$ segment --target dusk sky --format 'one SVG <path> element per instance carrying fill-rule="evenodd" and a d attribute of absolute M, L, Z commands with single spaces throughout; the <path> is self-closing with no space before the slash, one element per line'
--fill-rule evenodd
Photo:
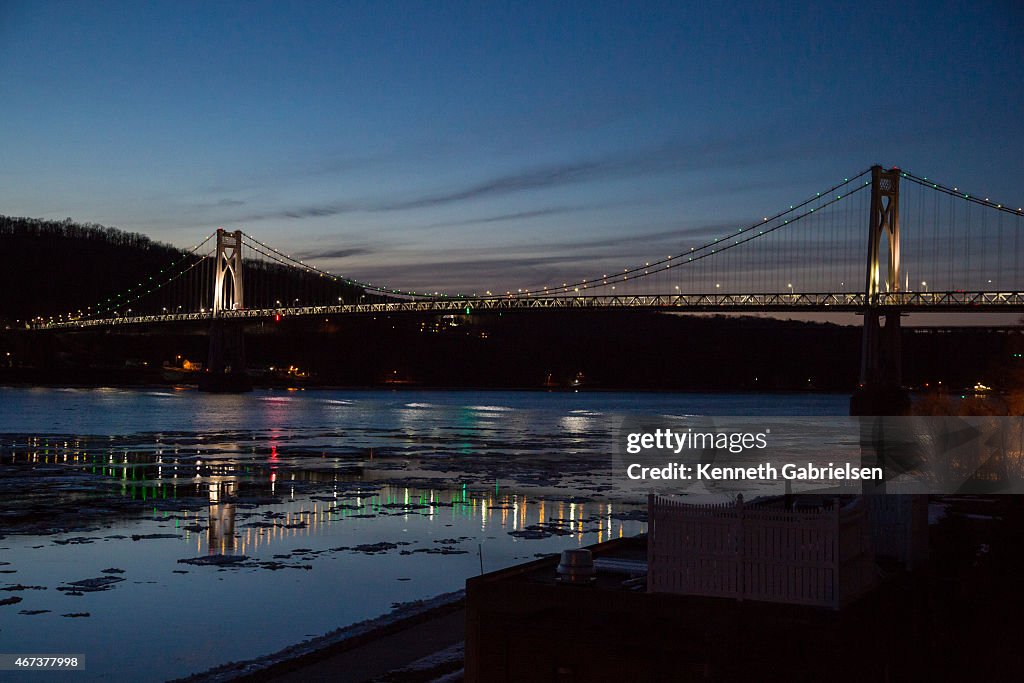
<path fill-rule="evenodd" d="M 0 2 L 0 214 L 98 222 L 188 247 L 220 226 L 237 228 L 337 273 L 411 288 L 482 289 L 580 276 L 681 250 L 681 237 L 746 225 L 876 163 L 900 167 L 1016 205 L 1024 201 L 1024 7 L 1020 2 L 816 3 L 798 11 L 793 3 L 266 3 Z"/>

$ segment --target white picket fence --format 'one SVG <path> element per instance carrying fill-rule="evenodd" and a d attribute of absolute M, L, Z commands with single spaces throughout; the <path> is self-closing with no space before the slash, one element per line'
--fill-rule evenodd
<path fill-rule="evenodd" d="M 842 507 L 838 498 L 830 510 L 794 511 L 768 505 L 745 504 L 741 497 L 734 503 L 695 505 L 650 495 L 649 502 L 648 555 L 648 591 L 757 600 L 839 608 L 872 589 L 876 576 L 866 505 L 860 496 Z"/>

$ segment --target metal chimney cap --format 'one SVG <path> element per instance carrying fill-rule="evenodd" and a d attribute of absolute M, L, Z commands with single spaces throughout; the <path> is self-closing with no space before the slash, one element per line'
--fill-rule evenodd
<path fill-rule="evenodd" d="M 566 583 L 589 583 L 595 580 L 596 572 L 591 551 L 587 549 L 568 549 L 562 551 L 560 561 L 557 570 L 559 580 Z"/>

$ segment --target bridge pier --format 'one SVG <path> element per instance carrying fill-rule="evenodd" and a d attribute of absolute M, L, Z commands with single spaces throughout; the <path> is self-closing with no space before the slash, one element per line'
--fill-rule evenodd
<path fill-rule="evenodd" d="M 862 342 L 861 376 L 859 385 L 850 400 L 850 415 L 904 415 L 909 413 L 910 407 L 909 393 L 902 385 L 901 313 L 897 312 L 880 313 L 870 309 L 864 315 L 864 326 Z M 885 323 L 881 326 L 881 317 Z"/>
<path fill-rule="evenodd" d="M 251 391 L 253 387 L 249 376 L 246 370 L 244 344 L 244 330 L 241 323 L 216 318 L 212 321 L 209 336 L 209 353 L 207 365 L 199 380 L 199 391 L 215 393 L 238 393 Z"/>

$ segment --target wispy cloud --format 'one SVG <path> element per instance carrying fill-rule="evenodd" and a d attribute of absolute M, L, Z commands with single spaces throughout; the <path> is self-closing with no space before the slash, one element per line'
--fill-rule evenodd
<path fill-rule="evenodd" d="M 193 208 L 200 209 L 235 207 L 242 206 L 246 204 L 244 200 L 228 198 L 223 198 L 218 200 L 207 202 L 201 202 L 193 204 Z"/>
<path fill-rule="evenodd" d="M 235 220 L 249 222 L 268 219 L 297 219 L 332 216 L 356 212 L 391 212 L 430 208 L 533 191 L 552 189 L 588 183 L 642 177 L 657 174 L 726 168 L 759 161 L 764 150 L 759 147 L 755 152 L 751 144 L 754 140 L 745 136 L 729 140 L 704 140 L 692 142 L 669 141 L 659 146 L 637 151 L 628 151 L 590 158 L 536 166 L 497 176 L 468 186 L 454 187 L 412 198 L 327 202 L 254 213 L 239 217 Z"/>
<path fill-rule="evenodd" d="M 309 182 L 314 179 L 358 172 L 363 173 L 392 164 L 425 159 L 433 149 L 426 147 L 418 149 L 407 146 L 401 150 L 381 150 L 355 155 L 337 151 L 326 153 L 315 159 L 285 165 L 277 164 L 259 169 L 228 180 L 199 188 L 201 192 L 213 194 L 251 191 Z"/>
<path fill-rule="evenodd" d="M 325 259 L 339 259 L 353 256 L 369 254 L 373 251 L 364 247 L 353 247 L 351 248 L 332 248 L 300 252 L 296 257 L 302 260 Z"/>
<path fill-rule="evenodd" d="M 455 227 L 524 220 L 548 216 L 564 214 L 580 210 L 584 207 L 550 207 L 542 209 L 514 212 L 461 220 L 437 222 L 422 226 L 423 229 L 443 227 Z"/>
<path fill-rule="evenodd" d="M 396 279 L 387 281 L 388 285 L 402 286 L 427 291 L 444 291 L 452 293 L 464 293 L 481 292 L 481 287 L 515 283 L 519 286 L 530 286 L 538 284 L 548 284 L 566 270 L 576 268 L 580 261 L 579 256 L 567 255 L 524 255 L 493 258 L 474 258 L 460 252 L 456 255 L 458 266 L 453 269 L 453 261 L 446 255 L 433 254 L 419 261 L 388 265 L 377 272 L 361 269 L 346 273 L 351 276 L 376 282 L 383 281 L 379 272 L 400 273 L 401 282 Z M 445 273 L 444 278 L 439 278 L 439 273 Z"/>
<path fill-rule="evenodd" d="M 672 245 L 671 252 L 682 251 L 688 246 L 697 246 L 702 243 L 735 231 L 737 225 L 730 223 L 717 223 L 685 227 L 674 227 L 637 233 L 635 226 L 621 228 L 618 235 L 595 239 L 583 239 L 572 241 L 546 242 L 541 245 L 545 250 L 573 250 L 578 253 L 582 251 L 630 246 L 630 251 L 652 256 L 667 255 L 662 253 L 666 245 Z M 689 245 L 683 243 L 687 237 L 698 243 Z"/>

